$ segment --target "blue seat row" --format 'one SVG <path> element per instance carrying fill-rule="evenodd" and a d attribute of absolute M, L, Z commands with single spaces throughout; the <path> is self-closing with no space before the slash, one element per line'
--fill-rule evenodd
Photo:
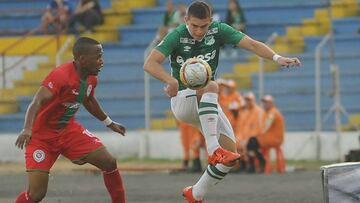
<path fill-rule="evenodd" d="M 35 0 L 31 1 L 25 0 L 1 0 L 0 3 L 0 11 L 4 12 L 2 11 L 8 12 L 12 10 L 13 10 L 15 14 L 17 10 L 18 11 L 22 9 L 24 10 L 41 9 L 45 9 L 49 1 L 50 0 Z M 111 0 L 99 0 L 99 2 L 102 8 L 110 8 L 111 6 Z M 70 0 L 69 2 L 74 10 L 79 0 Z"/>

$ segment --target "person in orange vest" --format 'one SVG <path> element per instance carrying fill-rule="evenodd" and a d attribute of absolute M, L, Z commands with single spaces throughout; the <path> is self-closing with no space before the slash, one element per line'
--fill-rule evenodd
<path fill-rule="evenodd" d="M 285 124 L 283 116 L 280 111 L 276 108 L 273 97 L 270 95 L 265 95 L 262 99 L 262 101 L 264 105 L 266 122 L 265 123 L 265 127 L 262 134 L 258 137 L 258 139 L 259 143 L 262 148 L 267 148 L 280 146 L 283 142 L 284 138 L 285 126 Z"/>
<path fill-rule="evenodd" d="M 236 88 L 236 84 L 234 80 L 225 80 L 222 84 L 223 88 L 220 88 L 221 91 L 219 99 L 219 103 L 223 110 L 231 125 L 233 129 L 235 129 L 237 116 L 238 116 L 238 112 L 240 108 L 240 106 L 244 104 L 243 98 L 242 98 L 240 94 L 237 90 Z"/>
<path fill-rule="evenodd" d="M 191 148 L 192 137 L 194 133 L 193 127 L 191 125 L 184 123 L 186 122 L 177 121 L 180 133 L 180 137 L 183 150 L 183 160 L 182 167 L 185 171 L 186 170 L 189 168 L 190 152 Z"/>
<path fill-rule="evenodd" d="M 285 128 L 284 119 L 282 115 L 279 110 L 275 106 L 273 97 L 270 95 L 266 95 L 261 99 L 264 105 L 265 113 L 265 124 L 264 128 L 262 132 L 259 136 L 251 138 L 250 139 L 247 147 L 249 152 L 250 151 L 257 155 L 256 156 L 260 163 L 260 166 L 263 167 L 265 166 L 265 162 L 263 162 L 264 158 L 262 154 L 260 153 L 259 149 L 263 148 L 267 148 L 279 146 L 283 143 L 284 135 Z"/>
<path fill-rule="evenodd" d="M 192 137 L 191 148 L 192 156 L 191 154 L 192 161 L 192 165 L 189 171 L 195 173 L 202 172 L 202 166 L 200 158 L 200 150 L 204 148 L 206 152 L 205 141 L 205 140 L 201 132 L 196 128 L 193 129 L 195 129 L 195 133 Z"/>
<path fill-rule="evenodd" d="M 238 128 L 239 131 L 238 136 L 242 136 L 239 139 L 239 141 L 242 149 L 246 151 L 248 149 L 247 147 L 248 141 L 249 143 L 250 138 L 255 137 L 261 134 L 263 128 L 264 118 L 264 112 L 262 108 L 256 104 L 256 98 L 255 96 L 251 91 L 244 96 L 246 103 L 243 120 L 241 124 L 241 128 Z M 255 172 L 255 158 L 256 154 L 255 154 L 251 151 L 247 151 L 247 170 L 250 174 Z M 260 163 L 261 165 L 265 163 L 261 159 Z"/>
<path fill-rule="evenodd" d="M 177 121 L 179 128 L 180 133 L 180 137 L 183 149 L 183 161 L 182 168 L 184 171 L 195 172 L 201 172 L 202 170 L 200 158 L 200 150 L 204 143 L 201 132 L 196 128 L 184 122 L 178 121 Z M 192 166 L 190 167 L 189 161 L 192 160 Z"/>

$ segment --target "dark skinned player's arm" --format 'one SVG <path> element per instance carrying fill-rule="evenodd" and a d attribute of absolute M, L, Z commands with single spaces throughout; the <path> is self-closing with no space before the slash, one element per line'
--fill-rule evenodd
<path fill-rule="evenodd" d="M 39 110 L 42 106 L 53 98 L 53 94 L 48 88 L 41 86 L 38 90 L 34 97 L 32 101 L 29 105 L 25 116 L 24 130 L 32 130 L 32 128 L 38 112 Z"/>
<path fill-rule="evenodd" d="M 102 121 L 106 119 L 107 117 L 106 113 L 104 112 L 100 106 L 99 102 L 97 100 L 94 95 L 90 95 L 89 97 L 84 99 L 83 104 L 84 106 L 87 110 L 90 113 L 99 120 Z"/>
<path fill-rule="evenodd" d="M 50 90 L 45 87 L 41 86 L 38 90 L 34 97 L 32 101 L 29 105 L 26 112 L 25 118 L 24 127 L 17 139 L 14 145 L 21 149 L 29 143 L 32 135 L 32 131 L 33 125 L 35 121 L 39 110 L 42 106 L 53 98 L 53 94 Z"/>

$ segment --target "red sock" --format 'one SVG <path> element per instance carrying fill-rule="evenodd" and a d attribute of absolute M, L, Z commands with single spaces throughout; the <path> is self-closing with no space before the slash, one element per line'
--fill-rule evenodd
<path fill-rule="evenodd" d="M 17 198 L 15 202 L 16 203 L 33 203 L 33 200 L 32 202 L 31 198 L 27 192 L 21 192 Z"/>
<path fill-rule="evenodd" d="M 107 189 L 110 194 L 112 201 L 112 203 L 125 203 L 125 191 L 121 176 L 117 168 L 115 170 L 108 172 L 103 172 L 104 182 Z"/>

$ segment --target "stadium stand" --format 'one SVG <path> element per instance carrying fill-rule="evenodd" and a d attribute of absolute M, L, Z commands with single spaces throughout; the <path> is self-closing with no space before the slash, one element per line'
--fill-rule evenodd
<path fill-rule="evenodd" d="M 265 92 L 273 95 L 285 117 L 288 130 L 314 130 L 314 51 L 316 46 L 329 29 L 329 17 L 323 0 L 306 1 L 300 0 L 276 1 L 260 0 L 240 0 L 247 19 L 247 32 L 251 36 L 264 42 L 272 33 L 276 32 L 280 35 L 272 47 L 284 55 L 294 54 L 302 59 L 302 68 L 298 70 L 281 69 L 272 62 L 266 62 L 265 86 Z M 165 10 L 165 0 L 158 0 L 138 1 L 124 0 L 120 1 L 100 0 L 106 17 L 105 24 L 96 28 L 95 38 L 104 42 L 105 58 L 105 66 L 99 77 L 100 83 L 97 89 L 97 97 L 102 103 L 105 110 L 111 114 L 114 119 L 122 122 L 130 129 L 144 128 L 144 94 L 143 63 L 144 51 L 155 35 Z M 355 0 L 340 0 L 332 5 L 333 12 L 335 19 L 333 24 L 336 36 L 336 63 L 340 65 L 341 77 L 342 103 L 350 113 L 360 113 L 359 94 L 358 86 L 360 73 L 358 69 L 360 48 L 360 38 L 357 34 L 357 30 L 360 24 L 360 17 L 355 17 L 358 11 L 358 7 Z M 50 59 L 48 63 L 40 63 L 38 69 L 31 71 L 25 71 L 23 79 L 19 81 L 14 81 L 14 88 L 9 90 L 1 90 L 3 95 L 13 95 L 0 98 L 0 113 L 8 113 L 0 116 L 0 131 L 19 131 L 23 124 L 24 111 L 41 80 L 54 66 L 54 51 L 47 52 Z M 5 36 L 24 33 L 37 26 L 40 21 L 40 13 L 45 4 L 46 0 L 39 0 L 30 6 L 35 10 L 26 12 L 28 1 L 24 0 L 0 1 L 0 8 L 7 11 L 14 9 L 18 12 L 0 12 L 0 35 Z M 258 78 L 256 74 L 258 70 L 258 59 L 239 49 L 238 58 L 222 58 L 219 65 L 220 75 L 237 80 L 238 88 L 243 91 L 250 90 L 257 92 Z M 152 128 L 157 129 L 175 128 L 176 124 L 169 109 L 169 101 L 162 92 L 163 84 L 152 79 L 151 88 Z M 322 61 L 322 112 L 326 113 L 332 103 L 332 82 L 329 65 L 327 46 L 325 46 Z M 91 116 L 82 109 L 78 114 L 78 118 L 86 126 L 94 130 L 100 130 L 105 129 L 101 123 L 91 121 Z M 212 0 L 214 8 L 224 19 L 227 5 L 225 1 L 218 1 Z M 332 117 L 324 125 L 324 129 L 333 129 Z M 191 0 L 174 0 L 174 4 L 191 2 Z M 360 121 L 360 116 L 352 115 L 350 121 Z M 14 37 L 2 37 L 0 41 L 14 40 Z M 65 56 L 68 60 L 71 55 L 68 51 Z M 23 20 L 29 21 L 22 26 Z M 165 62 L 165 66 L 169 69 L 169 65 Z M 18 49 L 18 53 L 24 50 Z"/>

